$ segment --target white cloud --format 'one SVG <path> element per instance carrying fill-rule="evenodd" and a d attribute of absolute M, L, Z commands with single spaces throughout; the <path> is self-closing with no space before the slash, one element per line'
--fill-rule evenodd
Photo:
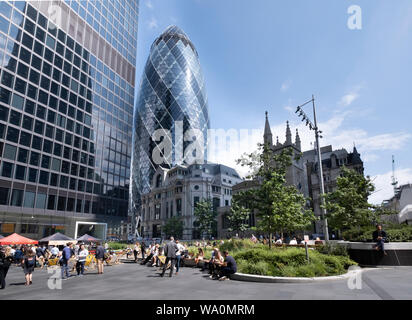
<path fill-rule="evenodd" d="M 291 80 L 286 80 L 286 81 L 282 83 L 280 90 L 283 92 L 285 92 L 290 88 L 291 84 Z"/>
<path fill-rule="evenodd" d="M 342 97 L 339 103 L 340 105 L 344 106 L 348 106 L 352 104 L 359 96 L 357 93 L 350 93 Z"/>
<path fill-rule="evenodd" d="M 392 171 L 391 171 L 371 177 L 376 188 L 376 191 L 370 196 L 369 201 L 374 204 L 381 204 L 382 201 L 390 199 L 394 194 L 393 186 L 391 185 L 392 181 Z M 412 168 L 401 168 L 403 169 L 396 170 L 395 174 L 400 186 L 404 184 L 412 183 Z"/>
<path fill-rule="evenodd" d="M 153 5 L 152 1 L 148 0 L 149 1 L 145 1 L 147 2 L 145 3 L 147 8 L 152 9 L 153 9 Z"/>
<path fill-rule="evenodd" d="M 362 89 L 363 85 L 361 84 L 354 87 L 346 94 L 342 97 L 338 103 L 339 106 L 344 107 L 350 106 L 354 101 L 358 99 L 360 95 L 359 92 Z"/>
<path fill-rule="evenodd" d="M 154 29 L 158 28 L 158 24 L 157 20 L 153 17 L 152 17 L 148 24 L 149 29 Z"/>

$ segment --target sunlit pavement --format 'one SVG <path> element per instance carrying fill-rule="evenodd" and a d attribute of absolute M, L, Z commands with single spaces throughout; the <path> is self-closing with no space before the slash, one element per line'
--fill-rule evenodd
<path fill-rule="evenodd" d="M 319 283 L 290 284 L 280 283 L 260 283 L 242 282 L 230 280 L 224 281 L 212 281 L 206 273 L 202 273 L 200 269 L 182 268 L 177 276 L 169 277 L 167 272 L 164 278 L 159 277 L 158 269 L 129 262 L 123 264 L 112 266 L 105 266 L 104 275 L 97 275 L 95 271 L 87 273 L 82 277 L 75 276 L 61 282 L 61 289 L 49 278 L 56 276 L 55 272 L 49 274 L 46 269 L 36 269 L 33 275 L 33 285 L 26 287 L 24 283 L 24 275 L 21 267 L 11 266 L 6 279 L 6 288 L 0 291 L 0 299 L 35 299 L 120 299 L 183 300 L 187 299 L 204 300 L 226 299 L 231 300 L 240 299 L 244 300 L 311 299 L 363 299 L 367 300 L 386 299 L 412 299 L 412 267 L 390 268 L 370 270 L 362 273 L 361 280 L 361 289 L 350 289 L 347 280 L 330 281 Z M 56 273 L 60 276 L 60 268 Z"/>

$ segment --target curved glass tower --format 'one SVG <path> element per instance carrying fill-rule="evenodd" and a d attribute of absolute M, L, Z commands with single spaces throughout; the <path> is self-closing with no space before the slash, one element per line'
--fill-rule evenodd
<path fill-rule="evenodd" d="M 197 52 L 193 44 L 185 33 L 179 28 L 171 25 L 153 43 L 143 74 L 134 116 L 134 127 L 131 181 L 131 213 L 134 217 L 133 221 L 137 231 L 139 222 L 140 195 L 149 191 L 154 172 L 159 165 L 157 162 L 152 159 L 153 150 L 158 145 L 152 139 L 154 132 L 159 129 L 169 130 L 171 138 L 165 137 L 171 144 L 171 157 L 169 163 L 165 162 L 160 165 L 166 168 L 180 162 L 179 151 L 180 147 L 184 152 L 191 142 L 183 141 L 183 136 L 191 129 L 197 129 L 203 133 L 204 159 L 206 159 L 207 131 L 209 127 L 208 107 L 204 80 L 202 74 Z"/>

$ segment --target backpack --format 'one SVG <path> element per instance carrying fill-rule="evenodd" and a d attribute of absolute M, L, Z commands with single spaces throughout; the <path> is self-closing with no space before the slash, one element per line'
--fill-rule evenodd
<path fill-rule="evenodd" d="M 30 268 L 35 266 L 35 261 L 36 261 L 34 256 L 32 257 L 27 257 L 26 259 L 26 263 L 27 267 L 29 267 Z"/>

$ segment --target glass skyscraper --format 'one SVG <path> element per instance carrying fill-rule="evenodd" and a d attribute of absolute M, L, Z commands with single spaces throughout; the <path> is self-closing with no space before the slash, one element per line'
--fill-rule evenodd
<path fill-rule="evenodd" d="M 180 125 L 182 129 L 183 135 L 190 129 L 197 129 L 203 133 L 204 145 L 204 156 L 206 160 L 207 131 L 210 126 L 209 122 L 208 107 L 205 84 L 201 70 L 198 54 L 193 44 L 186 34 L 179 28 L 175 26 L 170 26 L 154 41 L 143 74 L 134 115 L 134 131 L 131 188 L 131 213 L 135 227 L 139 230 L 141 194 L 149 192 L 153 175 L 159 164 L 152 160 L 152 154 L 156 144 L 152 139 L 153 133 L 159 129 L 169 130 L 171 134 L 172 153 L 171 162 L 160 164 L 165 167 L 169 167 L 179 163 L 176 145 L 182 146 L 183 154 L 190 142 L 182 141 L 183 136 L 175 135 Z"/>
<path fill-rule="evenodd" d="M 127 223 L 128 215 L 129 188 L 134 95 L 139 0 L 67 1 L 0 1 L 0 225 L 0 233 L 5 234 L 16 232 L 36 238 L 46 236 L 58 230 L 72 237 L 79 233 L 93 233 L 99 236 L 105 236 L 105 223 L 109 235 L 122 233 L 121 225 Z"/>

